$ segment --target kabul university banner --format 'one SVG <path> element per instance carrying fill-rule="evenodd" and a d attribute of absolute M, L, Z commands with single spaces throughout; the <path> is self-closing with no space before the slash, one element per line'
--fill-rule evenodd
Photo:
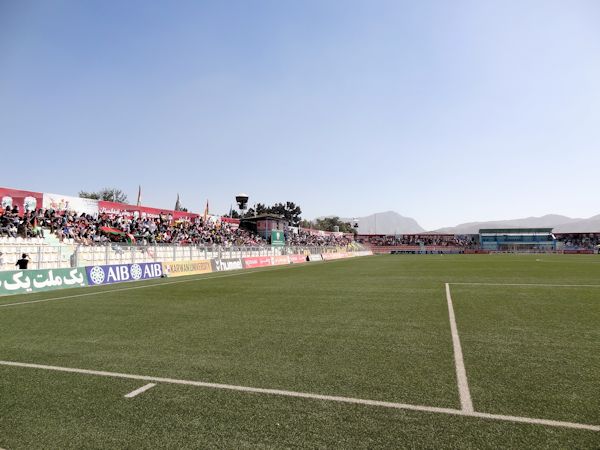
<path fill-rule="evenodd" d="M 130 281 L 134 281 L 146 279 L 159 278 L 163 276 L 163 272 L 161 263 L 135 263 L 133 264 L 125 264 L 105 265 L 89 266 L 85 267 L 89 285 L 96 285 L 109 284 Z"/>
<path fill-rule="evenodd" d="M 9 271 L 0 271 L 0 295 L 20 294 L 27 293 L 70 288 L 86 286 L 88 285 L 85 272 L 82 268 L 74 268 L 72 269 L 53 269 L 31 270 Z"/>
<path fill-rule="evenodd" d="M 209 273 L 213 271 L 212 265 L 210 260 L 193 260 L 189 261 L 177 261 L 163 262 L 162 264 L 163 272 L 166 276 L 171 277 L 199 274 Z"/>

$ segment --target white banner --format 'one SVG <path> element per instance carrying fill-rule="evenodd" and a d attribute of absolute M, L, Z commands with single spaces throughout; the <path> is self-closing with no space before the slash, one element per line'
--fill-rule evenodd
<path fill-rule="evenodd" d="M 46 209 L 52 209 L 58 211 L 71 211 L 79 214 L 83 213 L 98 216 L 98 201 L 96 200 L 84 198 L 68 196 L 57 194 L 43 193 L 43 207 Z"/>

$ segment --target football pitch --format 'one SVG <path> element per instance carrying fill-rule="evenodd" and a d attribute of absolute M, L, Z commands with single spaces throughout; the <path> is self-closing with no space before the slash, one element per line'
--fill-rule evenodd
<path fill-rule="evenodd" d="M 600 448 L 600 257 L 596 255 L 387 255 L 95 287 L 0 298 L 0 448 L 292 448 Z"/>

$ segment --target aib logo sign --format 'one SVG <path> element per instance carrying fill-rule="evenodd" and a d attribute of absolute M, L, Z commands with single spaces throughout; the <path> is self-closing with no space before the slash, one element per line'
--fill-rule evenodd
<path fill-rule="evenodd" d="M 162 265 L 159 263 L 141 263 L 139 264 L 111 265 L 105 266 L 96 266 L 86 267 L 89 283 L 94 285 L 115 283 L 127 281 L 135 281 L 143 279 L 158 278 L 162 276 Z"/>

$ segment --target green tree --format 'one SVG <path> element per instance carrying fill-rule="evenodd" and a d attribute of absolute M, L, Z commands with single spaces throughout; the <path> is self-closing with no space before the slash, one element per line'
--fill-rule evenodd
<path fill-rule="evenodd" d="M 253 217 L 257 215 L 265 214 L 270 212 L 268 207 L 265 205 L 261 203 L 256 203 L 253 208 L 249 208 L 243 217 Z"/>
<path fill-rule="evenodd" d="M 315 223 L 314 223 L 311 221 L 303 219 L 302 221 L 301 219 L 299 226 L 302 228 L 306 228 L 308 229 L 315 228 Z"/>
<path fill-rule="evenodd" d="M 335 216 L 333 217 L 326 217 L 321 219 L 317 219 L 314 228 L 325 231 L 335 231 L 335 226 L 339 227 L 339 232 L 350 233 L 355 233 L 356 231 L 350 222 L 345 222 L 341 221 L 339 217 Z"/>
<path fill-rule="evenodd" d="M 107 201 L 113 201 L 119 203 L 127 203 L 127 196 L 122 190 L 114 188 L 105 188 L 96 192 L 92 192 L 82 191 L 79 192 L 79 197 L 84 198 Z"/>
<path fill-rule="evenodd" d="M 293 226 L 299 226 L 301 219 L 301 208 L 293 202 L 286 202 L 284 203 L 277 203 L 271 206 L 260 203 L 255 204 L 254 207 L 248 209 L 244 217 L 252 217 L 256 215 L 267 214 L 272 214 L 282 216 L 287 222 Z"/>
<path fill-rule="evenodd" d="M 80 191 L 78 195 L 81 198 L 85 198 L 89 199 L 100 200 L 99 195 L 97 192 L 94 192 Z"/>
<path fill-rule="evenodd" d="M 299 226 L 301 219 L 301 208 L 293 202 L 287 202 L 285 203 L 277 203 L 268 209 L 270 213 L 280 215 L 284 217 L 288 223 L 289 223 L 293 226 Z"/>

